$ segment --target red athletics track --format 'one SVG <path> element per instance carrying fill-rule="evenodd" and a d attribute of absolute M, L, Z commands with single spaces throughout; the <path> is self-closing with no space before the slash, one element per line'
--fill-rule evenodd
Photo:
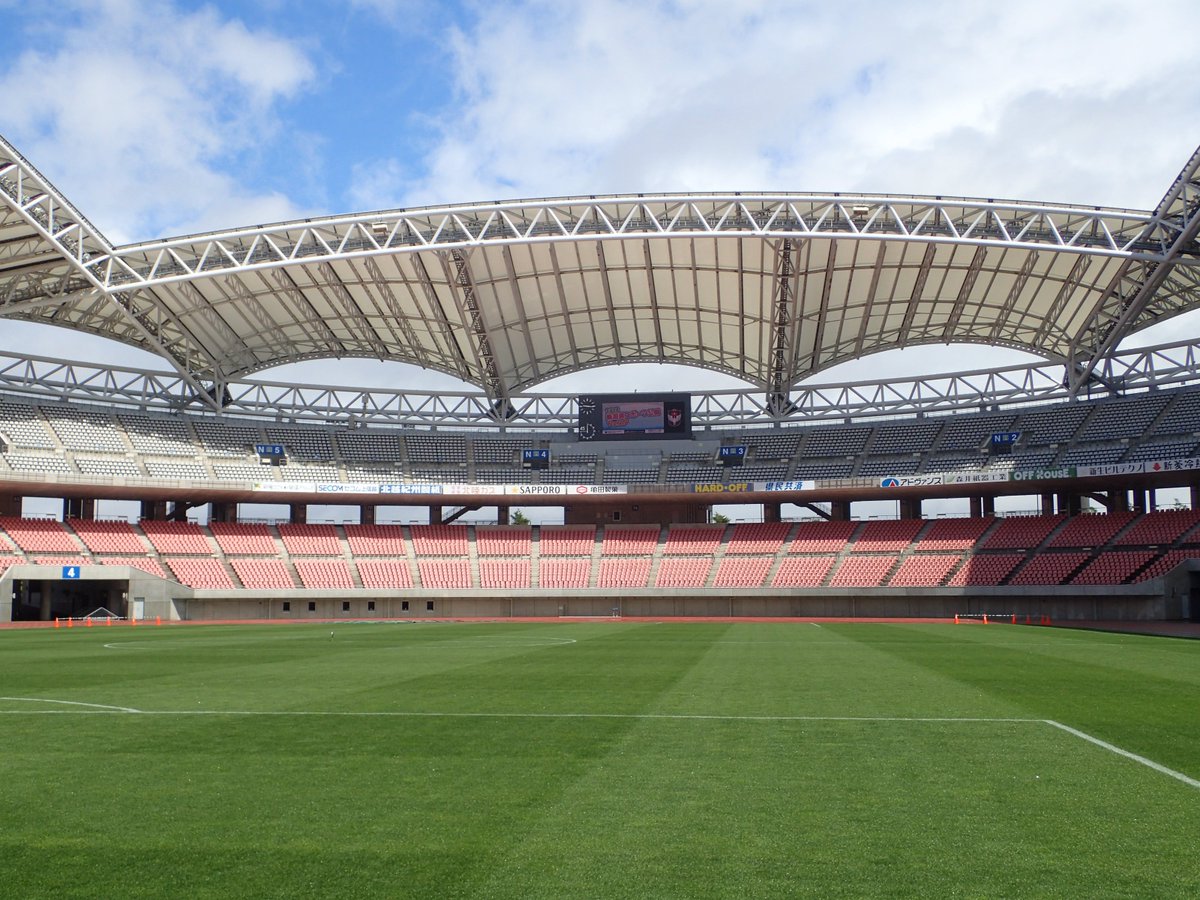
<path fill-rule="evenodd" d="M 954 618 L 877 617 L 705 617 L 695 616 L 673 617 L 587 617 L 549 617 L 412 618 L 328 619 L 219 619 L 164 621 L 158 626 L 151 620 L 144 620 L 133 626 L 123 620 L 108 626 L 97 620 L 91 627 L 152 628 L 161 626 L 346 624 L 447 623 L 478 624 L 491 623 L 696 623 L 889 624 L 951 624 Z M 1051 624 L 1057 627 L 1159 636 L 1200 638 L 1200 622 L 1176 621 L 1117 621 L 1057 620 Z M 0 629 L 55 628 L 55 622 L 0 622 Z M 71 627 L 78 628 L 90 627 L 77 621 Z M 993 624 L 1010 624 L 1001 617 Z M 60 621 L 59 628 L 67 628 L 65 621 Z M 976 621 L 962 624 L 981 625 Z"/>
<path fill-rule="evenodd" d="M 372 618 L 240 619 L 214 619 L 163 621 L 160 626 L 230 625 L 372 624 L 421 623 L 610 623 L 782 623 L 806 624 L 845 623 L 889 623 L 912 624 L 952 623 L 954 618 L 846 617 L 716 617 L 689 616 L 671 617 L 656 616 L 650 617 L 570 616 L 523 617 Z M 55 622 L 29 621 L 0 623 L 0 629 L 13 628 L 54 628 Z M 114 621 L 112 626 L 105 625 L 103 619 L 95 619 L 92 627 L 157 627 L 154 620 L 140 620 L 136 626 L 124 621 Z M 90 627 L 76 619 L 72 627 Z M 68 627 L 65 620 L 60 620 L 59 628 Z"/>

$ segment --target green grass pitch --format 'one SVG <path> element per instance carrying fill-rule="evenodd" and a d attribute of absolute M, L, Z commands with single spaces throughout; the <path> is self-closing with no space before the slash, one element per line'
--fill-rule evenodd
<path fill-rule="evenodd" d="M 0 631 L 0 895 L 16 897 L 755 897 L 1200 897 L 1200 642 L 1007 625 L 747 623 L 514 623 L 128 627 Z"/>

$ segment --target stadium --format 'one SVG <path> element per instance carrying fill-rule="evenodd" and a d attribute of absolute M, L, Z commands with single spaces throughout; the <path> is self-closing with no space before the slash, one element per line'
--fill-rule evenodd
<path fill-rule="evenodd" d="M 0 140 L 0 310 L 4 316 L 112 339 L 162 358 L 160 371 L 9 354 L 0 359 L 0 622 L 74 620 L 94 613 L 155 621 L 559 617 L 1019 617 L 1021 621 L 1200 619 L 1192 572 L 1200 553 L 1200 341 L 1125 349 L 1131 335 L 1200 305 L 1200 152 L 1189 159 L 1153 211 L 986 199 L 844 194 L 698 194 L 574 197 L 359 213 L 114 246 L 16 148 Z M 849 360 L 929 344 L 976 344 L 1028 351 L 1038 364 L 854 383 L 820 383 L 820 373 Z M 473 389 L 454 392 L 285 383 L 253 377 L 286 362 L 354 358 L 401 362 L 454 376 Z M 737 377 L 746 390 L 544 393 L 537 386 L 559 376 L 630 363 L 676 363 Z M 286 504 L 287 522 L 238 521 L 241 504 Z M 514 509 L 561 510 L 562 524 L 509 525 Z M 97 517 L 98 502 L 140 502 L 137 522 Z M 26 498 L 62 498 L 62 517 L 25 516 Z M 856 503 L 894 501 L 898 518 L 856 518 Z M 427 523 L 380 522 L 394 506 L 423 509 Z M 712 521 L 714 505 L 750 507 L 753 521 Z M 346 522 L 309 522 L 310 506 L 345 508 Z M 1028 497 L 1028 515 L 997 514 L 997 501 Z M 965 503 L 970 515 L 928 515 L 948 500 Z M 494 525 L 458 520 L 494 509 Z"/>
<path fill-rule="evenodd" d="M 113 247 L 20 153 L 0 141 L 0 307 L 6 317 L 108 338 L 163 360 L 153 369 L 11 353 L 0 356 L 0 722 L 6 893 L 26 897 L 663 897 L 1198 896 L 1195 641 L 1200 543 L 1200 341 L 1132 347 L 1129 337 L 1198 304 L 1199 153 L 1150 212 L 933 196 L 758 194 L 584 197 L 361 213 Z M 842 363 L 891 349 L 949 343 L 1025 349 L 1040 363 L 901 379 L 820 381 Z M 364 358 L 426 367 L 472 386 L 459 392 L 298 384 L 270 373 L 289 361 Z M 550 379 L 637 362 L 682 364 L 738 378 L 741 390 L 538 391 Z M 552 521 L 514 525 L 518 509 Z"/>

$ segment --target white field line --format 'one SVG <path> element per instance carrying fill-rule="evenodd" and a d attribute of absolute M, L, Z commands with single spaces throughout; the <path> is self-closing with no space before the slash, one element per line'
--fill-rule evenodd
<path fill-rule="evenodd" d="M 998 724 L 1041 724 L 1048 725 L 1117 755 L 1131 760 L 1199 790 L 1200 781 L 1161 764 L 1054 720 L 1016 717 L 899 717 L 877 716 L 811 716 L 621 713 L 450 712 L 395 711 L 215 710 L 144 710 L 127 707 L 42 698 L 0 697 L 0 701 L 60 704 L 80 709 L 28 709 L 0 710 L 0 715 L 98 715 L 123 713 L 144 716 L 268 717 L 404 718 L 529 719 L 672 720 L 699 721 L 891 723 L 943 724 L 957 723 Z"/>
<path fill-rule="evenodd" d="M 1045 723 L 1117 755 L 1124 757 L 1177 780 L 1194 788 L 1200 789 L 1200 781 L 1142 756 L 1129 751 L 1056 721 L 1046 719 Z"/>
<path fill-rule="evenodd" d="M 87 708 L 86 711 L 134 713 L 142 712 L 137 709 L 128 707 L 55 699 L 19 697 L 0 697 L 0 701 L 58 704 L 67 706 Z M 71 712 L 78 713 L 86 710 L 12 710 L 7 712 L 41 713 L 52 712 Z"/>
<path fill-rule="evenodd" d="M 128 713 L 145 716 L 311 717 L 374 718 L 488 718 L 511 719 L 585 719 L 780 722 L 946 723 L 1021 724 L 1042 723 L 1042 719 L 995 717 L 906 717 L 872 716 L 750 715 L 643 713 L 502 712 L 384 711 L 260 710 L 150 710 L 95 704 L 72 704 L 90 708 L 87 710 L 54 710 L 34 709 L 0 710 L 0 714 L 59 714 L 67 712 Z M 58 703 L 71 702 L 34 698 L 0 698 L 0 700 Z"/>

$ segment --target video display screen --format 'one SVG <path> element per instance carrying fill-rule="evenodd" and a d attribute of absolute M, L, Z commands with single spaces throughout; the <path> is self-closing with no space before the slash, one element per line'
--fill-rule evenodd
<path fill-rule="evenodd" d="M 690 395 L 685 394 L 615 394 L 580 396 L 578 401 L 579 419 L 578 434 L 580 441 L 644 439 L 687 439 L 691 437 Z"/>

